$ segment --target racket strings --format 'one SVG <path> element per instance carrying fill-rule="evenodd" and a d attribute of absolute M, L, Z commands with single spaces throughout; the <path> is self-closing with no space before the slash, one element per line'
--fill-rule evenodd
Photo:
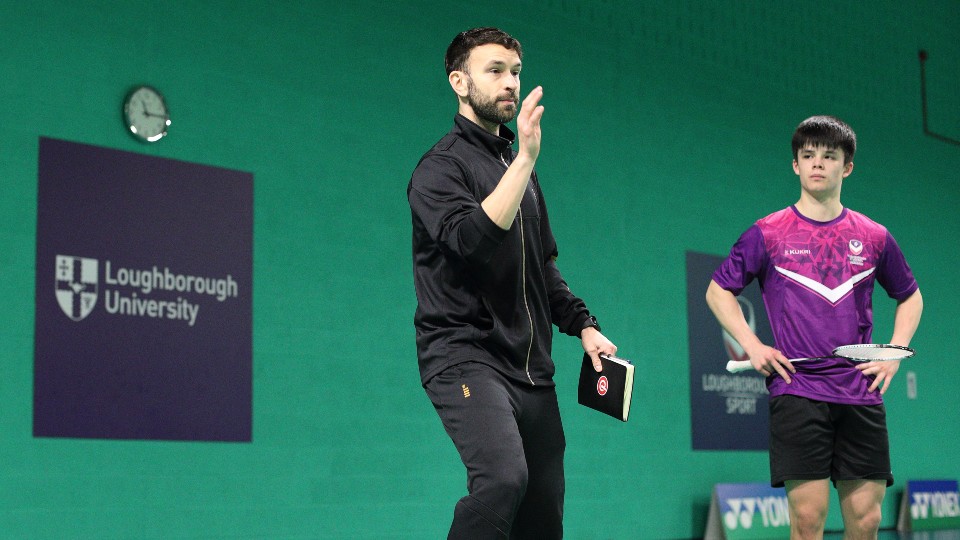
<path fill-rule="evenodd" d="M 914 353 L 911 349 L 898 347 L 886 346 L 850 346 L 846 347 L 840 347 L 834 351 L 834 354 L 853 360 L 865 361 L 882 360 L 894 360 L 903 359 L 911 357 Z"/>

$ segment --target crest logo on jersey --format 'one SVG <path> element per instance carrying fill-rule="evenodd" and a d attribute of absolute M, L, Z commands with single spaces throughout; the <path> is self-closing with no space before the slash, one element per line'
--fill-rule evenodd
<path fill-rule="evenodd" d="M 98 261 L 95 259 L 71 256 L 57 255 L 55 271 L 56 281 L 55 293 L 60 307 L 69 318 L 75 321 L 80 321 L 90 314 L 96 304 L 98 288 Z"/>
<path fill-rule="evenodd" d="M 851 255 L 859 255 L 862 253 L 864 245 L 861 241 L 855 239 L 851 239 L 848 244 Z"/>

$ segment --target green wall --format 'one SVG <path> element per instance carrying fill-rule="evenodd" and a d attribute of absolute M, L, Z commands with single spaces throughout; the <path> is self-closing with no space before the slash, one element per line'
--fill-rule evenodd
<path fill-rule="evenodd" d="M 766 481 L 765 452 L 692 452 L 690 446 L 684 251 L 723 254 L 752 220 L 795 202 L 799 187 L 790 167 L 789 138 L 797 122 L 812 114 L 838 114 L 857 130 L 860 142 L 854 174 L 845 182 L 844 202 L 889 226 L 908 256 L 926 299 L 924 319 L 914 344 L 921 353 L 902 368 L 917 373 L 919 398 L 908 401 L 902 373 L 887 395 L 896 486 L 887 493 L 883 526 L 894 526 L 897 496 L 907 478 L 960 477 L 960 416 L 955 387 L 960 371 L 953 355 L 960 297 L 952 283 L 959 261 L 960 148 L 922 134 L 918 49 L 927 48 L 930 129 L 960 139 L 956 89 L 960 80 L 960 4 L 953 0 L 793 3 L 746 1 L 660 3 L 575 0 L 492 2 L 180 2 L 5 2 L 0 7 L 0 296 L 4 301 L 0 340 L 0 538 L 436 538 L 444 536 L 454 505 L 465 489 L 462 466 L 419 384 L 415 354 L 407 181 L 421 154 L 449 129 L 456 106 L 442 71 L 442 54 L 453 35 L 471 26 L 498 25 L 517 35 L 525 45 L 524 93 L 539 83 L 545 87 L 544 145 L 538 167 L 568 282 L 601 319 L 605 333 L 640 366 L 631 421 L 621 426 L 575 404 L 580 343 L 563 335 L 556 338 L 557 381 L 568 439 L 566 525 L 568 538 L 691 538 L 702 534 L 711 487 L 716 482 Z M 254 438 L 249 445 L 32 438 L 32 365 L 37 156 L 40 135 L 246 171 L 254 173 Z M 138 82 L 163 90 L 172 111 L 171 136 L 152 146 L 136 143 L 120 126 L 120 103 L 126 91 Z M 893 302 L 877 294 L 877 339 L 891 334 Z M 835 501 L 828 527 L 841 527 Z"/>

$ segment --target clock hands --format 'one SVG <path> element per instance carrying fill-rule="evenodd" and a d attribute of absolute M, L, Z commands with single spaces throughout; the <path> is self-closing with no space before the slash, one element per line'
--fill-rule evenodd
<path fill-rule="evenodd" d="M 165 115 L 152 112 L 148 109 L 145 100 L 141 99 L 140 102 L 143 114 L 148 117 L 152 117 L 163 118 L 166 116 Z"/>

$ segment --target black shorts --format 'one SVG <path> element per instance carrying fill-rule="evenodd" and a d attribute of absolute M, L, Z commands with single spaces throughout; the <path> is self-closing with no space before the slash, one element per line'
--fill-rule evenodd
<path fill-rule="evenodd" d="M 810 480 L 830 478 L 834 484 L 843 480 L 886 480 L 887 487 L 893 484 L 890 460 L 888 436 L 884 406 L 847 405 L 823 402 L 791 395 L 783 395 L 770 399 L 770 456 L 771 486 L 783 488 L 785 480 Z"/>

